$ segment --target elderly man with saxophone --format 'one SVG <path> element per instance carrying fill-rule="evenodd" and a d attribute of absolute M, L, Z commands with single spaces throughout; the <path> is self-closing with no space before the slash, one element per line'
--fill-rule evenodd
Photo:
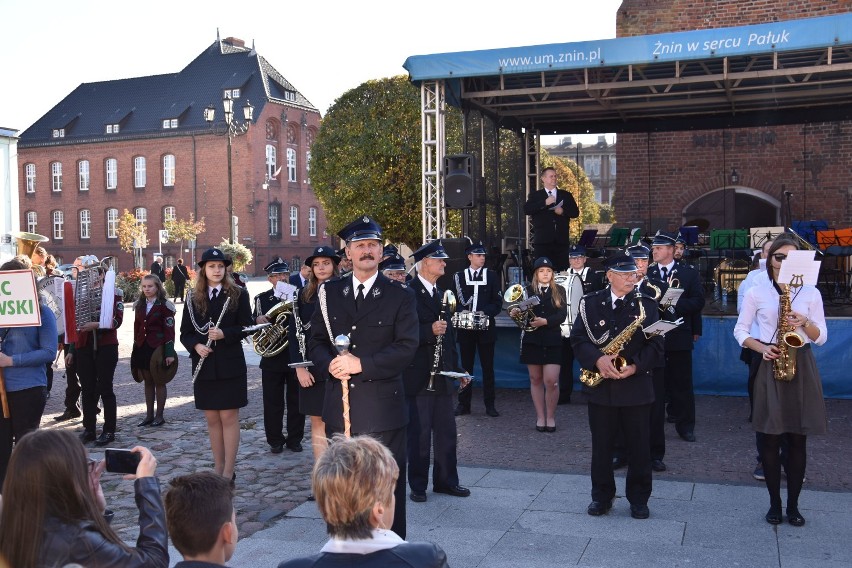
<path fill-rule="evenodd" d="M 287 345 L 287 320 L 290 316 L 292 299 L 280 297 L 278 282 L 286 283 L 288 288 L 293 286 L 288 282 L 289 265 L 280 259 L 276 259 L 263 268 L 273 288 L 256 296 L 254 300 L 254 316 L 256 324 L 271 323 L 270 328 L 266 328 L 255 335 L 255 349 L 262 357 L 259 365 L 262 375 L 264 427 L 267 442 L 272 454 L 281 454 L 285 445 L 293 452 L 302 452 L 301 442 L 304 436 L 305 415 L 299 412 L 299 391 L 295 371 L 289 367 L 290 355 Z M 258 343 L 259 334 L 268 340 Z M 284 433 L 284 421 L 286 407 L 286 437 Z"/>
<path fill-rule="evenodd" d="M 452 293 L 440 290 L 436 283 L 445 270 L 447 255 L 439 239 L 425 244 L 411 255 L 416 263 L 417 276 L 412 279 L 410 286 L 416 295 L 419 326 L 419 345 L 413 361 L 403 374 L 403 378 L 410 419 L 408 431 L 408 479 L 411 500 L 418 503 L 427 501 L 426 490 L 429 479 L 430 454 L 434 443 L 433 491 L 459 497 L 469 497 L 470 490 L 459 485 L 456 454 L 457 438 L 453 400 L 455 392 L 452 380 L 438 373 L 458 370 L 454 331 L 450 319 L 456 303 Z"/>
<path fill-rule="evenodd" d="M 610 288 L 584 296 L 580 303 L 578 317 L 570 335 L 575 355 L 583 368 L 580 379 L 588 401 L 588 415 L 592 438 L 592 460 L 591 465 L 592 501 L 587 510 L 588 515 L 601 516 L 610 510 L 616 490 L 612 464 L 614 443 L 619 430 L 624 434 L 628 458 L 625 495 L 630 503 L 631 516 L 638 519 L 649 518 L 647 502 L 651 494 L 652 480 L 649 446 L 650 413 L 654 397 L 652 370 L 663 361 L 663 338 L 655 335 L 647 338 L 642 329 L 659 319 L 656 302 L 634 291 L 636 267 L 633 259 L 625 254 L 607 260 L 605 266 Z"/>

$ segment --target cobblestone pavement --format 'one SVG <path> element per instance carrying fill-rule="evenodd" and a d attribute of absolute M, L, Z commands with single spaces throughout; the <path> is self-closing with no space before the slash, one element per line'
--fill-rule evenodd
<path fill-rule="evenodd" d="M 561 405 L 557 412 L 557 433 L 541 433 L 534 431 L 535 416 L 528 390 L 500 390 L 497 395 L 498 419 L 485 416 L 480 389 L 474 393 L 473 414 L 458 418 L 458 462 L 464 466 L 564 473 L 588 474 L 591 443 L 584 404 Z M 115 377 L 115 387 L 119 408 L 115 447 L 129 448 L 139 444 L 151 448 L 158 460 L 158 474 L 164 491 L 172 477 L 213 467 L 203 414 L 194 408 L 188 359 L 183 351 L 179 371 L 169 386 L 165 426 L 137 428 L 145 413 L 143 386 L 133 381 L 128 364 L 132 339 L 132 314 L 128 308 L 127 320 L 120 330 L 120 359 Z M 301 453 L 270 454 L 263 431 L 260 372 L 255 354 L 249 352 L 249 405 L 240 411 L 242 434 L 237 466 L 236 501 L 241 538 L 248 537 L 305 501 L 310 492 L 310 470 L 312 463 L 309 424 Z M 734 484 L 754 484 L 754 436 L 747 419 L 748 399 L 730 397 L 698 396 L 697 405 L 696 444 L 680 441 L 671 425 L 667 425 L 667 472 L 654 475 L 661 479 Z M 810 489 L 847 492 L 852 490 L 852 472 L 845 461 L 852 452 L 852 400 L 828 400 L 829 434 L 809 439 L 807 485 Z M 116 513 L 113 525 L 124 539 L 135 541 L 138 531 L 132 483 L 115 474 L 104 474 L 103 483 L 109 505 Z M 41 427 L 82 431 L 80 419 L 57 424 L 52 418 L 61 413 L 65 381 L 60 364 Z M 96 458 L 102 456 L 103 450 L 90 445 L 89 450 Z M 252 295 L 264 289 L 252 284 Z"/>

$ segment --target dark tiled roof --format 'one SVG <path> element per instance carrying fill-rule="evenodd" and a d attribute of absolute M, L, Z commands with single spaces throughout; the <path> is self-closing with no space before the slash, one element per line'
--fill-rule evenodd
<path fill-rule="evenodd" d="M 63 144 L 179 134 L 209 128 L 203 117 L 203 109 L 212 103 L 216 109 L 216 122 L 222 121 L 221 101 L 224 89 L 240 88 L 241 96 L 235 102 L 235 113 L 240 118 L 245 101 L 250 101 L 255 108 L 254 116 L 259 117 L 267 101 L 282 102 L 299 109 L 317 112 L 316 108 L 300 93 L 266 60 L 253 50 L 217 40 L 178 73 L 82 84 L 20 135 L 19 147 Z M 162 129 L 163 119 L 176 119 L 180 122 L 177 129 Z M 107 124 L 120 124 L 119 134 L 106 134 Z M 64 138 L 52 138 L 52 130 L 65 128 Z M 288 97 L 285 90 L 294 94 Z"/>

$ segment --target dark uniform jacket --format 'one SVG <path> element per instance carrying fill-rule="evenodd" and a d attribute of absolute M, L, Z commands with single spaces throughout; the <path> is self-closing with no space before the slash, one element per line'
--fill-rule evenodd
<path fill-rule="evenodd" d="M 232 309 L 233 299 L 219 326 L 224 334 L 224 339 L 212 342 L 211 347 L 213 351 L 207 358 L 197 378 L 198 381 L 229 379 L 246 375 L 246 364 L 241 342 L 244 336 L 241 328 L 253 325 L 252 314 L 248 294 L 243 288 L 235 288 L 239 293 L 236 310 Z M 200 357 L 195 350 L 197 343 L 206 344 L 208 339 L 206 334 L 198 333 L 194 326 L 189 310 L 193 310 L 195 321 L 200 327 L 211 321 L 215 325 L 219 318 L 225 301 L 225 294 L 221 292 L 213 302 L 208 301 L 209 313 L 201 312 L 194 307 L 190 308 L 192 294 L 188 295 L 184 308 L 180 333 L 180 340 L 189 353 L 194 373 Z"/>
<path fill-rule="evenodd" d="M 302 362 L 310 359 L 308 351 L 308 341 L 312 332 L 311 320 L 317 305 L 317 293 L 315 292 L 311 302 L 306 302 L 304 298 L 305 294 L 305 288 L 300 289 L 294 302 L 294 309 L 292 317 L 288 318 L 288 336 L 289 340 L 288 347 L 291 362 Z M 300 353 L 296 322 L 297 317 L 299 320 L 304 338 L 305 354 Z M 310 370 L 316 381 L 324 380 L 324 376 L 320 376 L 314 375 L 312 367 Z"/>
<path fill-rule="evenodd" d="M 531 193 L 524 206 L 524 214 L 530 217 L 534 232 L 534 244 L 569 244 L 569 219 L 579 217 L 579 209 L 571 193 L 565 190 L 557 189 L 556 202 L 552 205 L 546 205 L 547 191 L 543 189 Z M 562 201 L 563 215 L 556 215 L 551 208 Z"/>
<path fill-rule="evenodd" d="M 624 296 L 625 305 L 616 312 L 612 306 L 611 290 L 607 289 L 587 295 L 581 300 L 577 322 L 572 328 L 571 342 L 575 357 L 584 369 L 594 370 L 598 359 L 604 355 L 603 350 L 611 341 L 639 316 L 639 304 L 634 292 Z M 631 406 L 653 403 L 654 397 L 651 369 L 664 365 L 664 351 L 663 338 L 658 336 L 647 339 L 639 328 L 620 352 L 629 364 L 636 364 L 636 373 L 625 379 L 605 379 L 597 387 L 591 388 L 584 386 L 583 390 L 589 402 L 605 406 Z M 646 315 L 641 327 L 646 327 L 659 319 L 658 305 L 650 298 L 642 297 L 641 302 Z"/>
<path fill-rule="evenodd" d="M 290 369 L 288 365 L 291 362 L 289 348 L 289 344 L 288 347 L 283 349 L 279 354 L 271 357 L 262 357 L 259 366 L 261 369 L 274 371 L 286 371 Z M 254 319 L 265 314 L 275 306 L 281 303 L 281 300 L 274 295 L 274 289 L 270 289 L 257 295 L 254 301 Z M 279 315 L 276 321 L 284 323 L 284 328 L 288 329 L 287 325 L 292 318 L 289 314 L 286 317 L 286 321 L 284 315 Z M 294 335 L 290 335 L 288 330 L 288 342 L 293 344 Z"/>
<path fill-rule="evenodd" d="M 408 422 L 408 414 L 403 392 L 402 371 L 412 362 L 419 340 L 415 297 L 411 290 L 379 273 L 357 313 L 355 307 L 353 280 L 351 276 L 326 282 L 320 288 L 326 290 L 327 310 L 331 332 L 330 337 L 320 303 L 316 305 L 311 322 L 311 336 L 308 342 L 310 357 L 314 364 L 311 373 L 328 379 L 324 402 L 323 418 L 326 424 L 337 430 L 343 431 L 342 388 L 339 380 L 329 376 L 329 364 L 338 354 L 334 346 L 334 338 L 342 333 L 350 336 L 350 353 L 360 358 L 362 372 L 351 377 L 349 383 L 350 419 L 353 432 L 380 432 L 404 427 Z"/>
<path fill-rule="evenodd" d="M 485 271 L 486 284 L 478 286 L 479 290 L 476 309 L 486 314 L 489 319 L 489 326 L 487 330 L 477 331 L 457 329 L 456 333 L 459 338 L 476 338 L 479 343 L 496 343 L 497 336 L 495 318 L 502 310 L 502 298 L 497 273 L 484 267 L 480 270 Z M 457 302 L 456 312 L 472 310 L 472 300 L 476 286 L 466 284 L 466 274 L 472 277 L 470 267 L 454 274 L 454 284 Z M 468 306 L 462 305 L 470 300 L 471 302 Z"/>
<path fill-rule="evenodd" d="M 176 357 L 174 346 L 175 332 L 175 305 L 169 301 L 156 301 L 146 316 L 145 311 L 145 297 L 139 299 L 140 305 L 135 311 L 134 330 L 134 346 L 141 346 L 146 343 L 150 348 L 154 349 L 164 344 L 164 357 Z"/>
<path fill-rule="evenodd" d="M 433 334 L 432 324 L 439 319 L 442 307 L 443 290 L 438 289 L 439 293 L 437 299 L 427 290 L 419 278 L 414 278 L 409 286 L 416 295 L 419 336 L 419 344 L 412 362 L 403 374 L 406 396 L 414 396 L 426 394 L 448 394 L 453 392 L 453 379 L 443 375 L 436 375 L 433 384 L 434 392 L 426 390 L 433 365 L 438 336 Z M 455 333 L 450 321 L 441 342 L 442 352 L 437 371 L 459 371 L 457 353 L 455 347 Z M 445 314 L 444 319 L 448 320 L 451 314 Z"/>
<path fill-rule="evenodd" d="M 668 276 L 678 280 L 678 287 L 684 290 L 677 303 L 661 313 L 662 318 L 669 321 L 674 321 L 682 317 L 683 324 L 668 332 L 665 337 L 665 351 L 673 351 L 692 350 L 694 346 L 693 334 L 700 334 L 700 314 L 705 302 L 702 283 L 698 272 L 676 262 Z M 658 280 L 662 279 L 659 266 L 655 264 L 648 268 L 647 277 Z M 698 331 L 694 330 L 697 324 Z M 699 323 L 695 322 L 697 316 Z"/>
<path fill-rule="evenodd" d="M 348 553 L 335 553 L 327 552 L 283 562 L 279 564 L 277 568 L 322 568 L 337 567 L 360 568 L 448 568 L 446 553 L 435 544 L 423 542 L 422 543 L 406 542 L 391 548 L 385 549 L 366 554 Z"/>
<path fill-rule="evenodd" d="M 173 268 L 171 274 L 171 278 L 176 286 L 184 286 L 188 278 L 188 272 L 185 266 L 180 264 L 176 264 Z"/>
<path fill-rule="evenodd" d="M 541 302 L 533 308 L 534 314 L 547 320 L 547 325 L 530 332 L 523 332 L 522 344 L 534 344 L 547 347 L 561 346 L 561 325 L 567 317 L 567 305 L 562 287 L 552 281 L 546 292 L 538 294 Z M 560 308 L 556 308 L 553 304 L 552 297 L 554 286 L 562 295 L 562 304 Z M 527 287 L 528 298 L 532 296 L 532 291 Z"/>

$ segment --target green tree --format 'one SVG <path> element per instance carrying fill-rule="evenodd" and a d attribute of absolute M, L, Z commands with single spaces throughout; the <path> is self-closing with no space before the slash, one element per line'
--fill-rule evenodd
<path fill-rule="evenodd" d="M 181 252 L 184 248 L 184 242 L 197 239 L 197 236 L 206 230 L 203 216 L 199 221 L 194 220 L 194 214 L 190 213 L 188 219 L 170 219 L 164 222 L 164 228 L 168 233 L 168 242 L 179 242 Z"/>

